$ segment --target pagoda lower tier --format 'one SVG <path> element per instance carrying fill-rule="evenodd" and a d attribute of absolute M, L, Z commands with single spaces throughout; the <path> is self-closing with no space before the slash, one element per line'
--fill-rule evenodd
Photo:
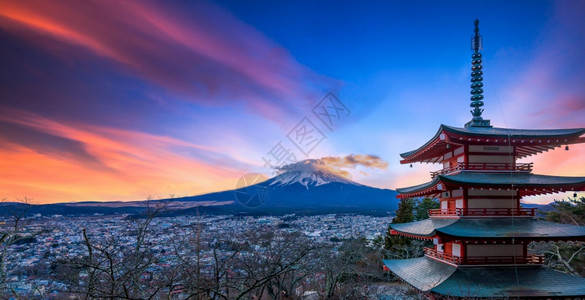
<path fill-rule="evenodd" d="M 544 299 L 575 298 L 585 295 L 585 278 L 578 277 L 532 265 L 521 267 L 516 266 L 492 267 L 488 266 L 458 267 L 440 262 L 425 256 L 413 259 L 393 260 L 383 260 L 384 265 L 399 277 L 410 285 L 432 298 L 444 298 L 448 299 L 455 298 L 540 298 Z"/>
<path fill-rule="evenodd" d="M 391 224 L 391 234 L 404 236 L 411 238 L 434 241 L 434 248 L 425 248 L 425 256 L 438 261 L 455 266 L 490 265 L 525 265 L 542 264 L 544 261 L 543 257 L 528 253 L 528 243 L 535 241 L 585 241 L 585 227 L 550 222 L 533 219 L 515 219 L 511 218 L 479 219 L 463 218 L 459 219 L 428 219 L 415 222 L 396 224 Z"/>
<path fill-rule="evenodd" d="M 402 260 L 384 260 L 385 269 L 391 271 L 403 280 L 423 293 L 429 293 L 436 297 L 506 297 L 541 297 L 548 298 L 552 296 L 565 297 L 585 296 L 585 278 L 576 277 L 543 268 L 544 257 L 528 253 L 528 243 L 535 241 L 585 241 L 585 227 L 544 221 L 531 218 L 507 218 L 432 218 L 416 222 L 391 224 L 391 234 L 433 241 L 434 247 L 425 249 L 425 257 Z"/>

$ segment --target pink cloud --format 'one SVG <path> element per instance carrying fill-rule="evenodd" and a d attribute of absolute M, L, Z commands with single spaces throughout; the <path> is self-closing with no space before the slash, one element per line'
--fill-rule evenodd
<path fill-rule="evenodd" d="M 32 43 L 37 44 L 66 60 L 71 56 L 80 56 L 75 46 L 84 48 L 94 55 L 112 62 L 133 74 L 156 84 L 191 101 L 201 104 L 210 105 L 246 99 L 251 109 L 275 121 L 285 112 L 299 110 L 313 103 L 333 81 L 319 76 L 298 63 L 285 49 L 270 41 L 253 28 L 235 18 L 221 8 L 207 2 L 194 2 L 194 7 L 186 12 L 167 3 L 155 2 L 79 1 L 60 1 L 56 2 L 38 1 L 3 1 L 0 13 L 0 27 L 18 35 Z M 38 39 L 39 33 L 52 39 Z M 315 90 L 313 86 L 320 86 L 320 90 Z"/>

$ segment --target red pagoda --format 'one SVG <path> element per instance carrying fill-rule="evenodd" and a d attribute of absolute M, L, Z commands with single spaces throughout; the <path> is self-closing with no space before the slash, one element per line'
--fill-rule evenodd
<path fill-rule="evenodd" d="M 547 222 L 535 218 L 535 208 L 523 208 L 519 200 L 525 196 L 585 190 L 585 177 L 567 177 L 532 174 L 532 163 L 517 163 L 519 159 L 556 148 L 585 142 L 585 128 L 532 130 L 499 128 L 492 127 L 489 120 L 482 119 L 483 97 L 481 39 L 476 19 L 475 24 L 475 35 L 472 39 L 471 106 L 473 119 L 462 128 L 441 125 L 434 137 L 418 149 L 401 154 L 403 165 L 418 162 L 442 164 L 442 169 L 431 173 L 431 181 L 415 186 L 398 189 L 399 198 L 430 197 L 440 200 L 440 208 L 428 211 L 430 218 L 422 221 L 400 224 L 391 224 L 391 234 L 433 241 L 434 247 L 425 249 L 425 255 L 420 258 L 384 261 L 385 267 L 404 281 L 430 298 L 572 298 L 585 296 L 585 279 L 543 268 L 543 256 L 532 255 L 528 251 L 528 243 L 535 241 L 585 241 L 585 227 Z"/>

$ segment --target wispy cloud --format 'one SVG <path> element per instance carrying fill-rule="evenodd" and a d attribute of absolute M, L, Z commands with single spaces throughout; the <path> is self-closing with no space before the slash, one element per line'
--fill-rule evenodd
<path fill-rule="evenodd" d="M 94 1 L 60 1 L 56 2 L 36 1 L 3 1 L 0 13 L 0 27 L 17 34 L 31 43 L 36 44 L 61 57 L 78 56 L 79 46 L 89 53 L 114 63 L 130 73 L 154 83 L 186 100 L 205 105 L 223 105 L 244 100 L 249 109 L 277 121 L 283 113 L 297 110 L 309 105 L 327 88 L 327 79 L 318 76 L 300 64 L 283 48 L 269 40 L 253 28 L 241 22 L 222 9 L 210 3 L 199 1 L 193 3 L 188 9 L 175 7 L 168 3 L 142 1 L 138 2 Z M 51 39 L 38 38 L 39 33 Z"/>
<path fill-rule="evenodd" d="M 0 167 L 0 197 L 31 196 L 42 202 L 85 200 L 128 200 L 169 193 L 190 195 L 232 188 L 244 168 L 253 167 L 250 156 L 256 151 L 249 141 L 257 127 L 277 124 L 279 129 L 289 125 L 287 120 L 307 111 L 336 81 L 314 73 L 300 63 L 285 49 L 217 5 L 203 1 L 181 4 L 150 1 L 28 1 L 0 0 L 0 36 L 3 40 L 2 55 L 8 58 L 3 65 L 0 111 L 0 151 L 3 158 Z M 240 139 L 248 142 L 235 145 Z M 264 133 L 279 131 L 268 129 Z"/>

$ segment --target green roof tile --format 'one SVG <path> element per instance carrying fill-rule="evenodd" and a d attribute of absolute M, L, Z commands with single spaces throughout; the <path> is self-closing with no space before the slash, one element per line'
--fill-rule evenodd
<path fill-rule="evenodd" d="M 412 286 L 424 292 L 431 292 L 446 296 L 470 298 L 471 297 L 485 298 L 544 297 L 568 297 L 585 296 L 585 278 L 573 276 L 540 267 L 502 267 L 498 268 L 488 267 L 480 267 L 458 268 L 424 257 L 400 260 L 384 260 L 383 263 L 396 275 Z"/>
<path fill-rule="evenodd" d="M 585 134 L 585 128 L 563 129 L 513 129 L 490 127 L 472 127 L 462 128 L 445 125 L 442 124 L 434 137 L 422 146 L 414 150 L 400 154 L 401 158 L 406 158 L 423 149 L 433 141 L 438 138 L 440 134 L 443 130 L 466 136 L 472 136 L 512 138 L 537 138 L 541 137 L 550 139 L 553 138 L 557 139 L 578 137 L 581 135 Z"/>
<path fill-rule="evenodd" d="M 549 222 L 533 219 L 514 219 L 510 218 L 502 219 L 463 219 L 429 219 L 415 222 L 395 224 L 390 224 L 391 228 L 399 232 L 419 236 L 428 237 L 436 235 L 444 235 L 467 238 L 531 238 L 546 239 L 550 238 L 552 240 L 562 238 L 585 238 L 585 226 L 579 226 Z"/>
<path fill-rule="evenodd" d="M 519 219 L 508 218 L 504 219 L 461 219 L 451 225 L 443 227 L 437 229 L 437 232 L 448 235 L 460 237 L 495 238 L 506 238 L 511 237 L 520 238 L 524 237 L 547 238 L 556 238 L 585 237 L 585 226 L 578 226 L 566 224 L 548 222 L 534 219 Z"/>
<path fill-rule="evenodd" d="M 568 187 L 576 185 L 585 185 L 585 177 L 575 177 L 557 176 L 541 175 L 517 172 L 504 172 L 500 173 L 492 172 L 462 171 L 454 175 L 438 175 L 432 181 L 419 185 L 403 188 L 397 188 L 398 192 L 404 194 L 416 192 L 424 190 L 433 186 L 440 182 L 450 183 L 456 185 L 462 185 L 481 187 L 510 188 L 514 187 L 519 188 L 544 188 L 554 186 L 564 186 Z"/>
<path fill-rule="evenodd" d="M 521 297 L 560 297 L 585 296 L 585 278 L 578 277 L 569 275 L 559 272 L 537 267 L 522 267 L 518 268 L 508 267 L 506 268 L 460 268 L 447 279 L 437 286 L 432 289 L 432 291 L 443 295 L 459 297 L 483 297 L 487 298 L 500 297 L 510 298 Z"/>
<path fill-rule="evenodd" d="M 564 136 L 581 135 L 585 133 L 585 128 L 561 129 L 514 129 L 491 127 L 472 127 L 462 128 L 445 125 L 441 125 L 441 128 L 451 132 L 472 136 L 487 136 L 511 138 L 536 138 L 540 137 L 545 138 L 550 138 Z"/>
<path fill-rule="evenodd" d="M 419 236 L 431 236 L 435 235 L 435 230 L 452 224 L 458 221 L 458 219 L 425 219 L 425 220 L 407 223 L 390 224 L 391 228 L 404 233 L 407 233 Z"/>
<path fill-rule="evenodd" d="M 392 272 L 412 286 L 422 291 L 428 291 L 450 277 L 458 268 L 424 257 L 419 258 L 398 260 L 383 260 L 383 262 Z"/>

